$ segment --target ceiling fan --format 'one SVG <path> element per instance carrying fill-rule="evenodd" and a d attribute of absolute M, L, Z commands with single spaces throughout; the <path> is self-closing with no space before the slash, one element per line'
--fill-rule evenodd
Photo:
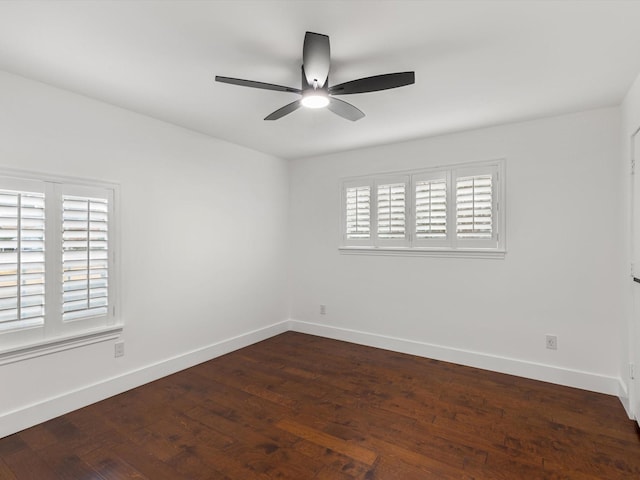
<path fill-rule="evenodd" d="M 295 93 L 301 95 L 300 99 L 286 105 L 267 116 L 264 120 L 277 120 L 303 106 L 310 108 L 327 108 L 334 113 L 348 120 L 355 121 L 362 118 L 366 115 L 354 106 L 335 97 L 337 95 L 344 95 L 371 92 L 401 87 L 415 83 L 415 75 L 414 71 L 378 75 L 359 79 L 329 87 L 328 76 L 330 68 L 330 49 L 329 36 L 306 31 L 303 47 L 302 84 L 300 89 L 261 82 L 221 76 L 216 76 L 215 81 L 236 85 L 261 89 Z"/>

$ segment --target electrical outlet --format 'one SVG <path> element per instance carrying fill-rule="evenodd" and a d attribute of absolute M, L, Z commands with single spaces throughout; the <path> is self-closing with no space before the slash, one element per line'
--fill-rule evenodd
<path fill-rule="evenodd" d="M 557 337 L 556 335 L 546 335 L 546 348 L 548 349 L 557 350 L 558 346 L 558 342 Z"/>
<path fill-rule="evenodd" d="M 322 304 L 320 306 L 320 313 L 321 315 L 325 315 L 326 313 L 326 305 Z"/>
<path fill-rule="evenodd" d="M 124 356 L 124 342 L 119 342 L 114 344 L 114 351 L 115 357 L 120 357 Z"/>

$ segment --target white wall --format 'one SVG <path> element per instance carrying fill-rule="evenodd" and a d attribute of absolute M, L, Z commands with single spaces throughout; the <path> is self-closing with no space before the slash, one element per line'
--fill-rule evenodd
<path fill-rule="evenodd" d="M 640 127 L 640 75 L 630 89 L 621 105 L 622 124 L 621 129 L 621 141 L 622 145 L 621 160 L 621 175 L 620 179 L 621 191 L 624 197 L 623 212 L 625 229 L 624 234 L 625 241 L 624 253 L 629 264 L 632 260 L 631 250 L 630 217 L 631 193 L 630 185 L 631 137 Z M 629 401 L 624 404 L 640 423 L 640 375 L 636 376 L 635 382 L 628 380 L 628 363 L 634 363 L 637 370 L 640 365 L 640 321 L 638 317 L 638 312 L 633 313 L 633 294 L 640 300 L 639 286 L 628 280 L 625 286 L 626 301 L 624 305 L 627 314 L 623 338 L 621 360 L 621 369 L 623 379 L 629 383 Z M 636 175 L 640 174 L 640 165 L 636 165 Z M 639 272 L 635 272 L 635 276 L 640 276 Z"/>
<path fill-rule="evenodd" d="M 624 247 L 620 184 L 620 116 L 615 107 L 320 157 L 297 160 L 290 163 L 292 260 L 291 267 L 293 329 L 306 331 L 608 393 L 626 395 L 620 380 L 620 354 L 624 312 L 624 282 L 628 277 Z M 506 158 L 507 198 L 507 254 L 504 260 L 488 259 L 369 256 L 339 254 L 341 177 L 493 159 Z M 558 335 L 558 351 L 545 349 L 545 333 Z M 319 315 L 319 304 L 327 304 L 327 315 Z"/>
<path fill-rule="evenodd" d="M 18 77 L 0 72 L 0 166 L 55 174 L 91 178 L 120 183 L 121 200 L 121 311 L 124 321 L 125 357 L 114 359 L 113 342 L 101 343 L 0 367 L 0 437 L 6 434 L 243 345 L 285 330 L 288 313 L 286 230 L 288 205 L 288 173 L 285 161 Z"/>

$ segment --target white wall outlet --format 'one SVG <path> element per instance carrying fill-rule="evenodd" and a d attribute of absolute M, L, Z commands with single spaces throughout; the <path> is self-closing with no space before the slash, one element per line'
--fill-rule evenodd
<path fill-rule="evenodd" d="M 114 344 L 114 356 L 116 357 L 120 357 L 124 356 L 124 342 L 119 342 Z"/>
<path fill-rule="evenodd" d="M 326 305 L 322 304 L 320 306 L 320 313 L 321 315 L 325 315 L 326 313 Z"/>
<path fill-rule="evenodd" d="M 557 350 L 558 346 L 558 342 L 557 337 L 556 335 L 546 335 L 546 348 L 548 349 Z"/>

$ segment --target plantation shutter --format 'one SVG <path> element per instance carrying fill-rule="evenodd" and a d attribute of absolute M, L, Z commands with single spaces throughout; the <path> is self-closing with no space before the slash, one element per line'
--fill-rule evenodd
<path fill-rule="evenodd" d="M 370 239 L 371 235 L 371 188 L 368 184 L 359 186 L 347 187 L 345 191 L 346 203 L 345 223 L 346 227 L 346 238 L 349 240 L 357 240 Z"/>
<path fill-rule="evenodd" d="M 494 160 L 397 173 L 373 175 L 345 180 L 342 185 L 343 201 L 343 230 L 341 250 L 367 254 L 379 252 L 386 255 L 411 255 L 415 254 L 433 256 L 465 256 L 483 258 L 503 258 L 506 251 L 505 230 L 505 160 Z"/>
<path fill-rule="evenodd" d="M 77 320 L 106 315 L 108 311 L 109 261 L 108 237 L 109 203 L 107 199 L 68 195 L 62 195 L 62 248 L 63 252 L 62 265 L 62 313 L 63 321 Z"/>
<path fill-rule="evenodd" d="M 493 235 L 493 177 L 490 173 L 481 175 L 465 176 L 458 177 L 456 181 L 456 215 L 457 235 L 458 239 L 491 239 Z"/>
<path fill-rule="evenodd" d="M 377 189 L 377 235 L 379 239 L 404 239 L 406 231 L 406 183 L 400 183 L 378 184 Z"/>
<path fill-rule="evenodd" d="M 416 180 L 415 185 L 415 231 L 416 239 L 446 239 L 447 235 L 447 178 L 437 178 L 426 180 Z"/>
<path fill-rule="evenodd" d="M 18 328 L 38 326 L 44 324 L 45 304 L 45 197 L 43 193 L 4 190 L 0 190 L 0 331 Z"/>

